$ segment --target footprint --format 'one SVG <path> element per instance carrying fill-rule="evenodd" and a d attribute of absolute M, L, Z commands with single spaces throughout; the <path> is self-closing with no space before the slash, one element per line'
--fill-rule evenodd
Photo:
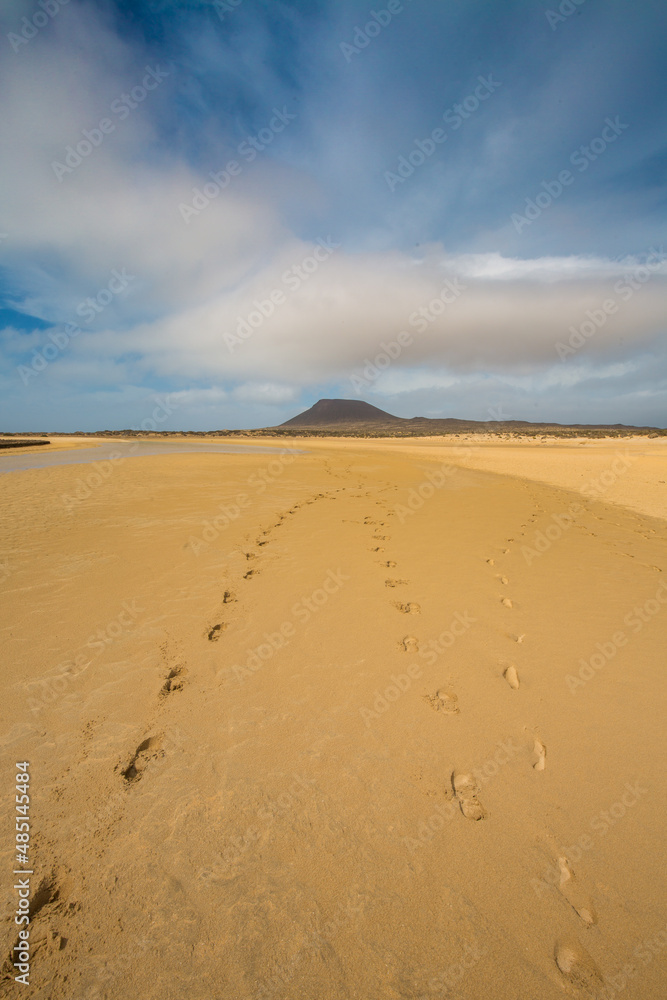
<path fill-rule="evenodd" d="M 223 603 L 225 604 L 235 602 L 236 598 L 235 594 L 230 591 L 226 590 L 223 596 Z"/>
<path fill-rule="evenodd" d="M 69 884 L 67 880 L 59 881 L 53 871 L 40 881 L 38 887 L 29 901 L 27 913 L 29 917 L 31 929 L 30 952 L 34 958 L 44 946 L 51 952 L 62 951 L 67 945 L 67 939 L 48 925 L 62 916 L 69 892 Z M 13 978 L 16 972 L 14 963 L 18 961 L 17 954 L 20 945 L 25 944 L 18 936 L 0 968 L 0 979 L 5 982 Z M 70 913 L 78 908 L 79 904 L 69 902 L 68 909 Z M 43 914 L 39 924 L 32 930 L 33 923 L 39 914 Z"/>
<path fill-rule="evenodd" d="M 502 585 L 508 585 L 509 581 L 507 577 L 505 576 L 500 576 L 499 579 Z"/>
<path fill-rule="evenodd" d="M 489 558 L 486 560 L 487 564 L 488 564 L 492 566 L 495 565 L 495 561 L 493 558 Z"/>
<path fill-rule="evenodd" d="M 159 757 L 163 756 L 162 745 L 161 740 L 157 737 L 149 737 L 142 742 L 138 747 L 129 763 L 121 772 L 122 775 L 126 782 L 131 783 L 139 780 L 148 762 Z"/>
<path fill-rule="evenodd" d="M 381 547 L 374 547 L 369 550 L 372 552 L 383 552 L 385 548 Z"/>
<path fill-rule="evenodd" d="M 579 886 L 565 857 L 559 857 L 558 862 L 560 871 L 559 890 L 587 926 L 592 926 L 597 923 L 597 916 L 591 902 Z"/>
<path fill-rule="evenodd" d="M 453 790 L 463 815 L 470 820 L 478 821 L 486 818 L 486 811 L 477 798 L 478 786 L 474 777 L 470 774 L 457 772 L 453 772 L 451 779 Z"/>
<path fill-rule="evenodd" d="M 520 634 L 514 637 L 514 638 L 517 643 L 522 643 L 526 636 L 526 634 Z"/>
<path fill-rule="evenodd" d="M 46 907 L 60 900 L 63 894 L 62 888 L 58 883 L 55 876 L 51 875 L 42 879 L 29 904 L 29 915 L 32 923 L 38 914 Z"/>
<path fill-rule="evenodd" d="M 259 571 L 251 569 L 245 573 L 243 578 L 247 580 L 257 575 L 259 575 Z"/>
<path fill-rule="evenodd" d="M 417 638 L 413 636 L 405 636 L 400 644 L 405 652 L 416 654 L 419 647 Z"/>
<path fill-rule="evenodd" d="M 212 642 L 218 641 L 220 637 L 222 631 L 226 630 L 228 626 L 226 623 L 220 623 L 215 625 L 208 631 L 207 636 L 208 640 Z"/>
<path fill-rule="evenodd" d="M 511 599 L 507 598 L 502 598 L 501 600 L 501 604 L 505 607 L 509 608 L 513 608 L 513 603 Z"/>
<path fill-rule="evenodd" d="M 598 969 L 590 955 L 576 940 L 567 938 L 555 943 L 554 956 L 557 967 L 575 988 L 586 990 L 589 994 L 598 995 L 599 991 L 603 984 L 602 977 Z"/>
<path fill-rule="evenodd" d="M 396 562 L 392 560 L 388 560 L 383 564 L 388 568 L 395 568 L 397 564 L 396 563 Z"/>
<path fill-rule="evenodd" d="M 396 602 L 395 606 L 401 613 L 408 614 L 417 614 L 421 613 L 421 608 L 419 604 L 413 602 L 405 603 Z"/>
<path fill-rule="evenodd" d="M 375 540 L 381 541 L 388 540 L 389 540 L 390 536 L 374 535 L 376 536 L 372 536 L 374 541 Z"/>
<path fill-rule="evenodd" d="M 515 665 L 511 665 L 506 668 L 503 675 L 507 682 L 513 690 L 518 690 L 520 685 L 518 674 Z"/>
<path fill-rule="evenodd" d="M 393 588 L 402 585 L 406 585 L 410 582 L 406 580 L 396 579 L 387 579 L 384 586 Z"/>
<path fill-rule="evenodd" d="M 177 666 L 170 669 L 164 684 L 160 692 L 160 697 L 164 697 L 170 693 L 182 690 L 184 686 L 184 676 L 187 672 L 183 666 Z"/>
<path fill-rule="evenodd" d="M 533 764 L 533 768 L 538 771 L 542 771 L 545 770 L 545 763 L 547 750 L 546 747 L 539 738 L 535 737 L 534 742 L 534 751 L 538 758 L 536 762 Z"/>
<path fill-rule="evenodd" d="M 456 694 L 450 690 L 441 688 L 432 696 L 424 695 L 424 700 L 428 702 L 435 711 L 441 711 L 450 714 L 457 714 L 460 710 L 458 706 L 458 698 Z"/>

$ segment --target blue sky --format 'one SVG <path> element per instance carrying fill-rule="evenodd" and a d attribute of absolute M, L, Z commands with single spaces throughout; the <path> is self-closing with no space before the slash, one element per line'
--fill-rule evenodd
<path fill-rule="evenodd" d="M 1 170 L 0 242 L 0 430 L 72 430 L 139 428 L 165 399 L 164 430 L 275 425 L 324 396 L 363 398 L 398 415 L 667 425 L 665 343 L 667 304 L 665 47 L 667 10 L 660 0 L 565 0 L 560 3 L 416 0 L 285 2 L 281 0 L 155 0 L 151 3 L 13 0 L 0 13 Z"/>

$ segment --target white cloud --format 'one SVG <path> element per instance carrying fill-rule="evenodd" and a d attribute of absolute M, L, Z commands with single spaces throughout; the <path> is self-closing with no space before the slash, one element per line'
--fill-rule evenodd
<path fill-rule="evenodd" d="M 111 110 L 114 101 L 144 79 L 147 64 L 169 73 L 168 64 L 140 59 L 87 8 L 81 7 L 74 18 L 62 15 L 51 23 L 49 37 L 36 37 L 14 61 L 5 60 L 0 75 L 3 104 L 0 137 L 4 150 L 1 182 L 8 196 L 2 222 L 10 237 L 2 245 L 2 258 L 23 284 L 27 299 L 23 307 L 48 320 L 61 321 L 84 297 L 96 293 L 114 269 L 127 269 L 143 289 L 132 308 L 159 315 L 205 299 L 238 282 L 265 256 L 284 233 L 279 210 L 269 195 L 262 168 L 236 176 L 227 196 L 214 197 L 203 211 L 186 225 L 178 205 L 192 203 L 194 188 L 209 182 L 208 171 L 194 171 L 183 161 L 159 148 L 152 120 L 162 101 L 173 98 L 169 76 L 123 119 Z M 51 164 L 65 161 L 66 149 L 84 139 L 83 130 L 98 129 L 101 120 L 107 117 L 114 127 L 75 169 L 58 180 Z M 48 261 L 47 271 L 34 269 L 35 260 Z M 218 171 L 224 163 L 211 162 L 210 171 Z M 82 50 L 95 53 L 95 59 L 82 56 Z"/>
<path fill-rule="evenodd" d="M 245 383 L 236 387 L 233 392 L 233 398 L 246 403 L 256 403 L 264 405 L 280 405 L 293 402 L 298 398 L 296 387 L 271 383 Z"/>
<path fill-rule="evenodd" d="M 649 256 L 653 273 L 667 275 L 667 258 L 659 247 L 647 252 L 644 257 L 628 256 L 621 260 L 596 257 L 569 256 L 563 257 L 545 257 L 533 259 L 521 259 L 505 257 L 496 252 L 459 255 L 446 258 L 446 265 L 454 272 L 463 278 L 505 281 L 527 279 L 536 281 L 553 282 L 576 278 L 587 279 L 621 277 L 642 267 Z"/>
<path fill-rule="evenodd" d="M 497 372 L 509 387 L 577 386 L 593 378 L 610 379 L 631 375 L 633 355 L 648 351 L 663 329 L 667 312 L 667 261 L 654 270 L 647 282 L 632 290 L 623 277 L 642 267 L 642 257 L 544 256 L 526 259 L 489 252 L 457 254 L 436 243 L 421 248 L 417 257 L 401 251 L 354 252 L 344 245 L 323 256 L 316 240 L 298 235 L 287 225 L 287 207 L 308 198 L 315 204 L 321 191 L 313 175 L 260 156 L 186 224 L 179 210 L 228 160 L 219 136 L 220 160 L 195 168 L 181 156 L 181 146 L 164 147 L 156 123 L 164 106 L 176 102 L 175 76 L 169 76 L 123 120 L 110 111 L 113 101 L 140 81 L 150 60 L 120 38 L 94 6 L 72 4 L 0 70 L 3 109 L 0 132 L 4 153 L 1 180 L 8 197 L 0 228 L 8 233 L 0 254 L 23 295 L 22 309 L 53 322 L 76 321 L 76 305 L 105 286 L 113 269 L 125 269 L 135 280 L 39 379 L 63 385 L 96 386 L 148 384 L 159 377 L 184 387 L 183 406 L 204 407 L 235 403 L 280 406 L 296 401 L 297 387 L 345 381 L 405 330 L 414 338 L 372 390 L 396 393 L 447 387 Z M 105 116 L 113 119 L 114 129 L 72 173 L 57 179 L 51 165 Z M 554 346 L 612 298 L 618 307 L 571 361 L 560 365 Z M 7 329 L 3 334 L 11 369 L 47 336 Z M 229 336 L 261 310 L 268 313 L 230 350 Z M 338 132 L 322 117 L 318 128 L 334 152 Z M 340 145 L 331 169 L 346 168 L 350 148 Z M 357 170 L 368 169 L 361 139 Z"/>
<path fill-rule="evenodd" d="M 344 377 L 376 355 L 403 330 L 410 333 L 414 341 L 401 352 L 396 368 L 415 367 L 428 363 L 444 365 L 452 372 L 489 369 L 524 374 L 559 363 L 555 344 L 569 340 L 571 328 L 590 321 L 589 314 L 600 317 L 603 303 L 613 300 L 617 311 L 604 319 L 598 332 L 583 343 L 582 356 L 602 362 L 634 350 L 645 350 L 663 328 L 667 296 L 667 280 L 657 272 L 634 292 L 622 276 L 628 267 L 612 261 L 581 262 L 574 258 L 528 261 L 505 260 L 494 254 L 493 277 L 488 277 L 488 256 L 455 258 L 434 247 L 417 268 L 401 254 L 351 255 L 338 250 L 294 290 L 285 285 L 284 276 L 317 246 L 291 240 L 271 262 L 235 291 L 215 296 L 194 307 L 122 333 L 107 331 L 77 345 L 75 349 L 99 351 L 111 357 L 118 351 L 139 351 L 147 367 L 163 375 L 248 380 L 277 379 L 291 385 Z M 225 334 L 251 334 L 229 350 Z M 285 298 L 271 310 L 270 297 L 279 290 Z M 446 298 L 459 291 L 456 300 L 444 306 L 440 297 L 444 288 Z M 265 318 L 257 312 L 261 305 L 272 314 Z M 260 321 L 253 330 L 248 323 L 251 316 Z"/>

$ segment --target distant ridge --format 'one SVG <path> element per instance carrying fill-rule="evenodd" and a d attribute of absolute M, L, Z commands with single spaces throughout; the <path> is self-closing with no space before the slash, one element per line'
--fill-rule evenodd
<path fill-rule="evenodd" d="M 362 400 L 332 399 L 321 399 L 307 410 L 280 425 L 282 427 L 298 427 L 331 426 L 339 424 L 364 424 L 374 423 L 385 424 L 394 422 L 401 423 L 403 419 L 392 415 Z"/>
<path fill-rule="evenodd" d="M 484 434 L 500 437 L 566 438 L 585 437 L 589 438 L 622 437 L 638 434 L 652 437 L 667 436 L 667 428 L 613 424 L 561 424 L 554 422 L 535 422 L 513 419 L 480 421 L 456 418 L 398 417 L 362 400 L 352 399 L 321 399 L 307 410 L 277 426 L 242 429 L 226 429 L 203 431 L 177 431 L 128 429 L 84 432 L 48 431 L 48 437 L 169 438 L 175 436 L 202 438 L 237 437 L 304 437 L 405 438 Z M 5 432 L 5 446 L 12 447 L 11 441 L 33 432 Z M 31 438 L 30 444 L 44 443 Z"/>
<path fill-rule="evenodd" d="M 620 424 L 606 425 L 559 424 L 554 422 L 533 422 L 513 419 L 480 421 L 455 418 L 397 417 L 362 400 L 348 399 L 321 399 L 307 410 L 277 426 L 246 431 L 227 431 L 219 433 L 249 435 L 271 434 L 278 435 L 296 433 L 306 436 L 399 437 L 418 437 L 463 434 L 489 433 L 495 435 L 515 435 L 573 437 L 584 435 L 588 437 L 623 436 L 635 433 L 658 435 L 665 435 L 667 431 L 653 427 L 637 427 Z"/>

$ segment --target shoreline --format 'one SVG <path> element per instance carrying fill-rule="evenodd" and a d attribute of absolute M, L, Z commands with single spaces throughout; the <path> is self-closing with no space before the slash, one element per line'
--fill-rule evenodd
<path fill-rule="evenodd" d="M 667 517 L 667 439 L 640 436 L 627 438 L 576 439 L 537 441 L 532 437 L 510 440 L 474 434 L 407 439 L 403 438 L 353 439 L 345 437 L 333 439 L 294 435 L 288 438 L 267 436 L 240 441 L 230 441 L 226 438 L 199 439 L 184 435 L 152 435 L 142 438 L 99 438 L 83 439 L 66 437 L 33 449 L 20 448 L 20 454 L 39 453 L 110 444 L 155 443 L 190 444 L 194 453 L 204 453 L 207 446 L 230 444 L 260 454 L 263 447 L 282 452 L 298 447 L 316 451 L 329 448 L 350 450 L 365 448 L 374 453 L 390 452 L 418 456 L 431 461 L 445 461 L 482 471 L 516 475 L 527 480 L 559 487 L 662 519 Z M 225 453 L 212 448 L 210 454 Z"/>

